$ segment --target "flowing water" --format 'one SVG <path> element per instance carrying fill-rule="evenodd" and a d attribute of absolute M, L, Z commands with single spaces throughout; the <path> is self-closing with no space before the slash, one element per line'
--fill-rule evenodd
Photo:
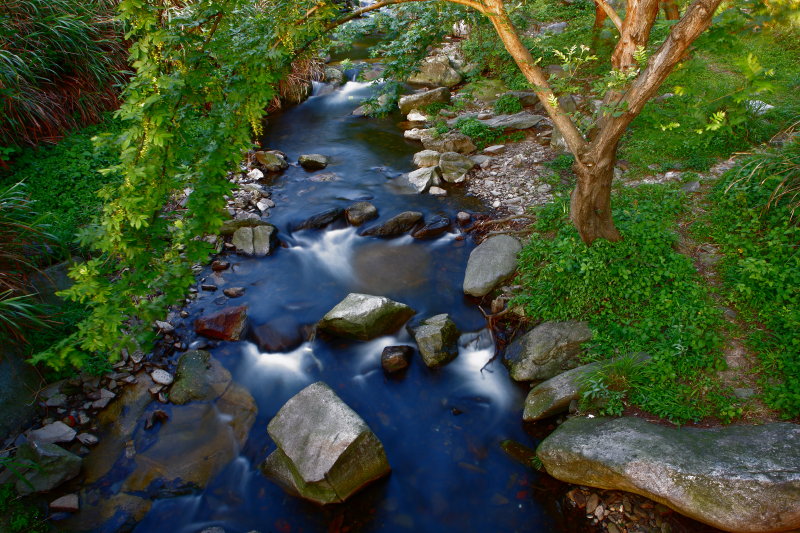
<path fill-rule="evenodd" d="M 412 169 L 411 156 L 421 146 L 403 139 L 398 115 L 382 119 L 360 119 L 349 114 L 374 88 L 351 81 L 335 92 L 319 91 L 305 103 L 269 118 L 263 146 L 284 151 L 291 162 L 304 153 L 322 153 L 333 159 L 324 171 L 308 172 L 294 165 L 270 183 L 275 206 L 268 219 L 280 229 L 281 247 L 265 259 L 228 255 L 233 268 L 217 276 L 208 269 L 200 275 L 221 287 L 244 286 L 247 294 L 224 305 L 246 304 L 251 328 L 269 324 L 290 337 L 314 324 L 349 292 L 383 295 L 414 307 L 417 319 L 448 312 L 462 332 L 459 356 L 443 369 L 428 370 L 417 356 L 404 377 L 387 377 L 381 369 L 380 356 L 383 346 L 414 343 L 406 330 L 367 342 L 318 339 L 293 344 L 280 353 L 265 353 L 249 340 L 219 343 L 210 351 L 254 397 L 259 412 L 245 445 L 203 490 L 139 494 L 155 500 L 148 513 L 133 527 L 136 532 L 194 533 L 215 525 L 229 532 L 349 531 L 418 532 L 563 531 L 567 527 L 540 475 L 503 451 L 501 443 L 509 439 L 534 448 L 536 443 L 523 426 L 521 413 L 525 390 L 513 383 L 499 360 L 492 361 L 494 346 L 476 302 L 464 297 L 461 288 L 467 257 L 475 245 L 455 229 L 434 240 L 420 241 L 407 236 L 391 239 L 360 237 L 356 229 L 337 223 L 323 230 L 291 231 L 300 221 L 323 210 L 366 199 L 378 207 L 381 221 L 405 210 L 420 210 L 427 218 L 483 209 L 478 201 L 455 188 L 445 197 L 411 194 L 396 185 L 393 178 Z M 269 421 L 287 400 L 307 385 L 320 380 L 327 382 L 349 406 L 362 416 L 384 444 L 393 471 L 388 478 L 372 484 L 344 504 L 323 508 L 289 496 L 260 473 L 257 466 L 275 447 L 265 431 Z M 150 440 L 168 439 L 167 428 L 181 419 L 171 407 L 153 403 L 136 423 L 138 435 L 157 432 Z M 194 442 L 173 438 L 162 452 L 171 460 L 203 439 L 216 439 L 225 415 L 208 415 Z M 191 318 L 223 308 L 220 293 L 202 292 L 188 308 Z M 97 483 L 111 496 L 133 465 L 123 458 Z M 144 432 L 142 418 L 155 409 L 167 409 L 173 418 L 162 427 Z M 309 178 L 328 171 L 337 174 L 336 181 L 318 182 Z M 100 530 L 114 531 L 123 526 L 110 519 Z"/>

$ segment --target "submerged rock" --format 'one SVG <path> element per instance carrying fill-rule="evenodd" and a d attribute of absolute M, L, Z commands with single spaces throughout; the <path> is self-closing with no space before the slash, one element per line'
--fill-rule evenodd
<path fill-rule="evenodd" d="M 478 297 L 482 297 L 490 292 L 500 283 L 511 277 L 516 270 L 517 262 L 516 257 L 522 247 L 520 243 L 516 238 L 505 235 L 497 235 L 487 239 L 470 253 L 463 283 L 463 290 L 466 294 Z"/>
<path fill-rule="evenodd" d="M 30 441 L 19 446 L 15 458 L 16 468 L 21 471 L 21 477 L 16 482 L 16 490 L 21 495 L 26 495 L 35 492 L 46 492 L 77 476 L 80 472 L 82 459 L 53 443 Z M 25 465 L 31 465 L 27 470 Z"/>
<path fill-rule="evenodd" d="M 428 368 L 435 368 L 451 362 L 458 354 L 458 340 L 460 333 L 454 322 L 445 314 L 440 314 L 424 320 L 422 324 L 412 329 L 412 332 L 423 360 Z"/>
<path fill-rule="evenodd" d="M 468 171 L 472 169 L 475 165 L 474 161 L 468 157 L 455 152 L 446 152 L 441 154 L 439 165 L 444 181 L 451 183 L 460 183 L 464 181 Z"/>
<path fill-rule="evenodd" d="M 591 340 L 593 334 L 586 322 L 568 321 L 566 322 L 546 322 L 539 325 L 529 332 L 513 341 L 506 349 L 503 360 L 512 378 L 517 381 L 536 381 L 549 379 L 565 371 L 580 366 L 579 356 L 583 351 L 582 344 Z"/>
<path fill-rule="evenodd" d="M 364 236 L 389 237 L 397 236 L 408 232 L 422 220 L 423 216 L 422 212 L 408 211 L 399 214 L 391 218 L 382 224 L 370 227 L 360 234 Z"/>
<path fill-rule="evenodd" d="M 415 239 L 432 239 L 437 237 L 449 230 L 451 225 L 451 222 L 449 218 L 444 216 L 436 216 L 431 219 L 422 227 L 413 232 L 412 235 Z"/>
<path fill-rule="evenodd" d="M 299 157 L 298 162 L 305 170 L 320 170 L 325 168 L 329 163 L 329 159 L 327 156 L 320 154 L 304 154 Z"/>
<path fill-rule="evenodd" d="M 294 228 L 297 231 L 307 229 L 321 229 L 339 219 L 344 215 L 344 210 L 341 208 L 331 208 L 312 216 L 302 222 Z"/>
<path fill-rule="evenodd" d="M 294 349 L 302 343 L 304 338 L 302 327 L 293 316 L 289 314 L 285 314 L 274 319 L 269 322 L 252 328 L 252 335 L 256 343 L 261 351 L 273 353 L 279 352 L 283 352 Z"/>
<path fill-rule="evenodd" d="M 369 340 L 396 331 L 416 312 L 408 306 L 383 297 L 356 293 L 350 293 L 338 304 L 322 318 L 318 325 L 318 329 L 337 336 L 362 340 Z"/>
<path fill-rule="evenodd" d="M 787 423 L 774 423 L 757 426 L 730 426 L 715 428 L 675 428 L 651 424 L 640 418 L 624 417 L 615 419 L 603 418 L 572 418 L 561 425 L 538 446 L 537 455 L 550 475 L 565 482 L 636 493 L 666 505 L 683 514 L 712 526 L 731 532 L 767 532 L 790 531 L 800 526 L 800 426 Z"/>
<path fill-rule="evenodd" d="M 196 333 L 211 338 L 228 341 L 239 340 L 240 336 L 244 330 L 247 318 L 247 306 L 237 306 L 235 307 L 229 307 L 217 312 L 196 319 L 194 325 Z"/>
<path fill-rule="evenodd" d="M 179 359 L 175 382 L 170 390 L 169 399 L 173 404 L 182 405 L 192 401 L 211 401 L 221 396 L 231 383 L 232 379 L 230 374 L 209 352 L 201 350 L 193 350 L 185 353 Z"/>
<path fill-rule="evenodd" d="M 411 346 L 403 345 L 397 346 L 388 346 L 383 349 L 381 356 L 381 363 L 383 370 L 387 373 L 395 373 L 404 370 L 409 366 L 411 358 L 413 354 L 413 349 Z"/>
<path fill-rule="evenodd" d="M 421 109 L 433 103 L 450 103 L 450 92 L 448 88 L 444 87 L 439 88 L 407 95 L 400 98 L 398 104 L 400 110 L 405 116 L 414 109 Z"/>
<path fill-rule="evenodd" d="M 363 201 L 361 202 L 357 202 L 349 206 L 345 211 L 345 216 L 349 224 L 355 226 L 359 226 L 365 222 L 374 219 L 378 217 L 378 209 L 370 202 Z"/>
<path fill-rule="evenodd" d="M 287 402 L 270 422 L 267 429 L 270 436 L 278 447 L 261 466 L 262 472 L 290 493 L 321 504 L 342 502 L 366 485 L 389 474 L 390 468 L 382 444 L 360 416 L 348 406 L 325 383 L 317 382 L 305 388 Z"/>

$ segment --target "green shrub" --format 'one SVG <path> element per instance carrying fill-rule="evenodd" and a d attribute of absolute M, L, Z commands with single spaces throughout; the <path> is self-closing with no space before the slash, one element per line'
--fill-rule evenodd
<path fill-rule="evenodd" d="M 679 423 L 717 415 L 730 407 L 731 401 L 707 373 L 724 364 L 719 356 L 721 315 L 710 300 L 689 258 L 675 251 L 677 236 L 673 229 L 676 217 L 683 211 L 683 195 L 678 191 L 658 186 L 643 186 L 633 190 L 623 190 L 613 197 L 614 219 L 625 240 L 617 243 L 598 241 L 589 247 L 583 244 L 568 218 L 568 199 L 564 198 L 538 209 L 535 232 L 520 254 L 521 292 L 515 299 L 533 320 L 587 320 L 595 333 L 589 359 L 602 360 L 644 352 L 652 359 L 621 388 L 601 378 L 588 399 L 605 401 L 609 412 L 619 412 L 624 401 L 657 415 Z"/>
<path fill-rule="evenodd" d="M 523 110 L 523 107 L 518 97 L 511 94 L 504 94 L 496 100 L 493 106 L 495 112 L 499 114 L 512 114 L 517 113 Z"/>
<path fill-rule="evenodd" d="M 458 119 L 455 126 L 457 130 L 471 138 L 479 149 L 481 149 L 488 145 L 495 143 L 502 136 L 502 132 L 488 126 L 474 117 L 462 118 Z"/>

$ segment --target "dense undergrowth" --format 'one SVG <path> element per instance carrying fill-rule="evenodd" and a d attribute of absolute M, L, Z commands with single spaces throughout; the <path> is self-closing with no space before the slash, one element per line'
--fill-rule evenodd
<path fill-rule="evenodd" d="M 515 300 L 533 320 L 587 320 L 595 333 L 588 359 L 602 360 L 644 352 L 652 357 L 648 364 L 638 365 L 626 360 L 616 365 L 629 367 L 626 373 L 613 372 L 614 379 L 594 380 L 586 396 L 602 403 L 604 413 L 620 414 L 626 402 L 678 423 L 714 416 L 729 420 L 736 413 L 733 400 L 717 384 L 710 373 L 724 365 L 719 356 L 721 313 L 714 306 L 690 259 L 676 251 L 675 221 L 684 210 L 684 196 L 679 190 L 657 186 L 645 186 L 640 188 L 620 190 L 614 197 L 614 218 L 625 240 L 619 243 L 599 241 L 589 248 L 583 243 L 569 220 L 566 196 L 537 210 L 535 233 L 520 255 L 521 293 Z"/>
<path fill-rule="evenodd" d="M 710 211 L 696 230 L 699 235 L 711 238 L 719 247 L 724 257 L 719 267 L 723 285 L 723 296 L 739 311 L 739 319 L 745 323 L 747 331 L 746 344 L 759 357 L 761 382 L 764 402 L 787 418 L 800 417 L 800 286 L 800 226 L 797 216 L 798 199 L 796 195 L 800 186 L 800 140 L 796 138 L 784 148 L 776 148 L 747 157 L 739 168 L 726 174 L 716 185 L 709 197 Z M 776 190 L 789 192 L 776 198 Z"/>

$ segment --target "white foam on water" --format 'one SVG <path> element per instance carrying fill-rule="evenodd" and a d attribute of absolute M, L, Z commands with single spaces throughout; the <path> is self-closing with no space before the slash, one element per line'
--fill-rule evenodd
<path fill-rule="evenodd" d="M 353 279 L 353 270 L 351 262 L 355 244 L 358 238 L 355 228 L 350 227 L 343 229 L 324 231 L 321 235 L 317 232 L 301 232 L 295 235 L 297 244 L 290 249 L 294 253 L 298 254 L 304 267 L 307 265 L 316 271 L 322 266 L 336 279 L 348 281 Z"/>
<path fill-rule="evenodd" d="M 246 366 L 247 371 L 241 375 L 252 377 L 265 377 L 262 375 L 268 375 L 270 379 L 281 381 L 296 382 L 306 381 L 310 379 L 309 368 L 315 366 L 321 368 L 321 362 L 314 356 L 311 344 L 307 341 L 293 351 L 286 353 L 277 353 L 261 352 L 255 344 L 250 342 L 244 342 L 242 349 L 242 365 Z"/>
<path fill-rule="evenodd" d="M 486 398 L 497 408 L 504 409 L 511 403 L 513 392 L 513 388 L 509 386 L 509 375 L 494 365 L 490 368 L 485 365 L 495 356 L 495 347 L 488 328 L 475 333 L 463 334 L 459 340 L 459 356 L 445 368 L 458 374 L 460 385 L 451 393 L 463 396 L 478 396 Z"/>
<path fill-rule="evenodd" d="M 325 95 L 328 97 L 326 102 L 332 105 L 336 105 L 346 102 L 353 102 L 354 108 L 360 105 L 362 100 L 367 95 L 361 96 L 357 96 L 355 93 L 362 91 L 366 88 L 371 85 L 371 82 L 365 82 L 347 81 L 340 89 L 329 95 Z"/>

